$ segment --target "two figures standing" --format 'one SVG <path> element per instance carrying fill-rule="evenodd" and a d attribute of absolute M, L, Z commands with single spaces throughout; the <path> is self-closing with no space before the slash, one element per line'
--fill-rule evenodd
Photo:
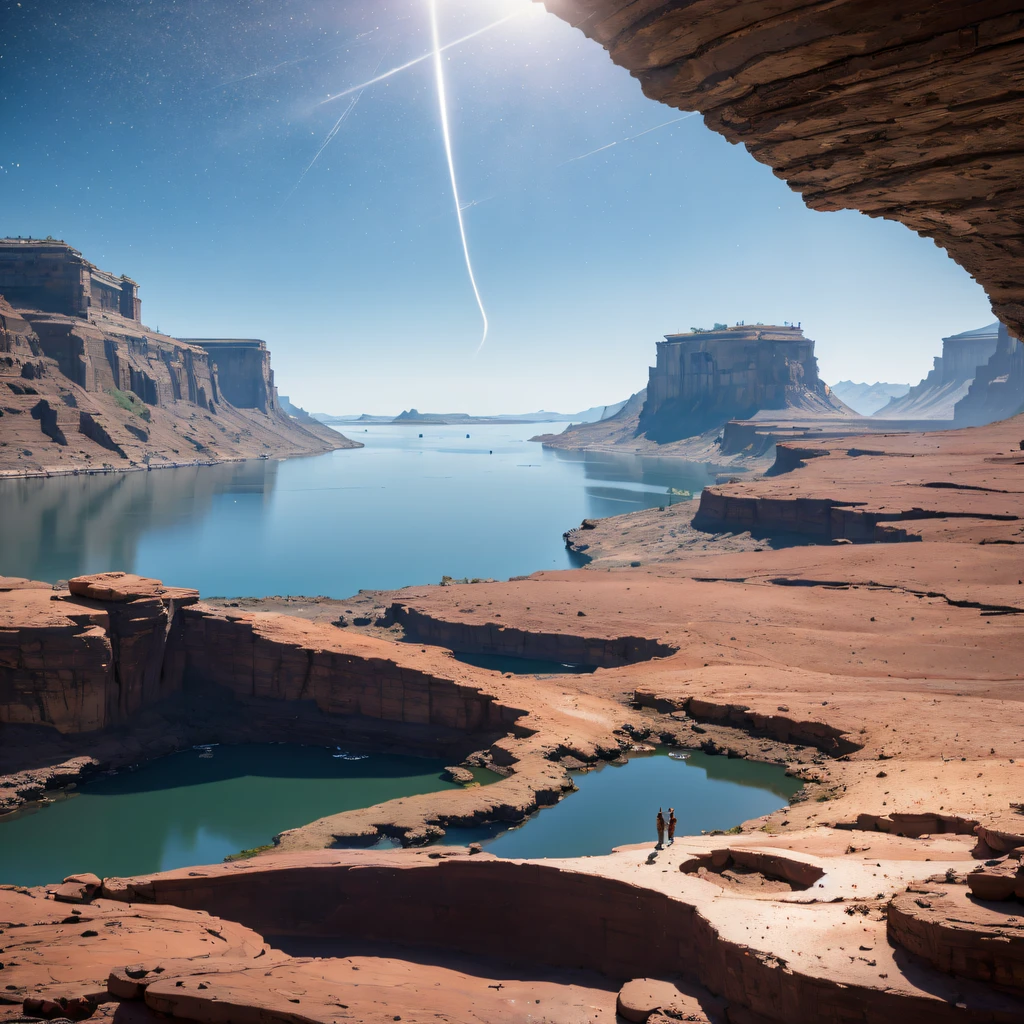
<path fill-rule="evenodd" d="M 660 807 L 656 819 L 657 836 L 658 836 L 657 848 L 662 848 L 664 845 L 666 826 L 666 820 L 662 809 Z M 677 819 L 674 813 L 674 808 L 669 807 L 669 816 L 667 824 L 669 845 L 674 842 L 674 837 L 677 824 Z"/>

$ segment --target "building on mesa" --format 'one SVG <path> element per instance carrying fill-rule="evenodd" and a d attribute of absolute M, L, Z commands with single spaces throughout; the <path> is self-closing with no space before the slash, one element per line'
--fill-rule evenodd
<path fill-rule="evenodd" d="M 667 335 L 657 346 L 656 366 L 650 368 L 646 400 L 639 421 L 639 428 L 650 440 L 669 441 L 700 434 L 733 419 L 747 419 L 761 410 L 801 409 L 821 415 L 850 414 L 819 378 L 813 340 L 806 338 L 798 325 L 737 325 L 729 327 L 716 324 L 714 329 Z"/>
<path fill-rule="evenodd" d="M 84 258 L 80 252 L 62 241 L 13 238 L 2 238 L 0 242 L 0 292 L 13 307 L 54 313 L 88 319 L 91 312 L 111 312 L 133 321 L 141 320 L 141 305 L 138 295 L 138 283 L 124 275 L 119 277 L 100 269 Z"/>

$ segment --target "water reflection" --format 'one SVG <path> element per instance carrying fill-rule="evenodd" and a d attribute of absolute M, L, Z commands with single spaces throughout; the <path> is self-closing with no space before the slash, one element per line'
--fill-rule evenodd
<path fill-rule="evenodd" d="M 34 886 L 59 880 L 74 872 L 92 871 L 99 875 L 132 875 L 190 865 L 214 863 L 237 851 L 269 843 L 275 834 L 331 814 L 375 804 L 392 798 L 456 787 L 442 778 L 442 760 L 379 754 L 357 761 L 336 758 L 326 749 L 281 744 L 215 747 L 211 756 L 192 750 L 164 757 L 137 770 L 103 778 L 84 786 L 80 793 L 38 811 L 0 823 L 0 881 Z"/>
<path fill-rule="evenodd" d="M 264 505 L 272 498 L 279 466 L 275 461 L 254 460 L 240 463 L 155 470 L 140 472 L 21 479 L 0 481 L 0 507 L 3 511 L 3 529 L 0 533 L 0 574 L 52 581 L 87 573 L 111 570 L 133 571 L 137 563 L 139 544 L 146 533 L 204 519 L 209 514 L 218 495 L 258 495 Z"/>
<path fill-rule="evenodd" d="M 545 454 L 561 461 L 582 464 L 585 479 L 638 485 L 643 490 L 665 493 L 670 488 L 691 490 L 695 495 L 705 486 L 714 482 L 715 474 L 709 465 L 670 458 L 619 453 L 546 449 Z"/>
<path fill-rule="evenodd" d="M 678 835 L 697 834 L 703 830 L 723 830 L 786 806 L 803 783 L 786 775 L 782 766 L 691 752 L 687 760 L 672 760 L 663 749 L 656 754 L 631 758 L 626 766 L 605 765 L 593 771 L 576 775 L 577 790 L 552 807 L 535 812 L 522 826 L 503 832 L 500 823 L 471 829 L 450 829 L 442 842 L 459 846 L 474 841 L 482 842 L 487 852 L 506 857 L 543 858 L 607 854 L 616 846 L 655 841 L 655 816 L 658 808 L 674 807 L 678 818 Z"/>
<path fill-rule="evenodd" d="M 599 518 L 670 503 L 669 488 L 697 491 L 711 478 L 707 467 L 675 460 L 549 450 L 527 440 L 531 427 L 520 425 L 477 425 L 468 432 L 461 427 L 375 425 L 355 434 L 367 447 L 306 458 L 121 474 L 0 481 L 0 575 L 21 576 L 52 582 L 85 573 L 117 569 L 161 578 L 170 585 L 197 587 L 204 596 L 297 594 L 345 597 L 363 589 L 385 589 L 439 582 L 443 576 L 499 579 L 576 565 L 565 548 L 561 535 L 585 518 Z"/>

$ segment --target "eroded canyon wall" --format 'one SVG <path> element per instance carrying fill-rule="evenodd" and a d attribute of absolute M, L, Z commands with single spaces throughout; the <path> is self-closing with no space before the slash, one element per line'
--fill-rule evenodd
<path fill-rule="evenodd" d="M 151 331 L 139 324 L 113 316 L 95 317 L 89 320 L 33 311 L 23 311 L 21 315 L 30 325 L 39 341 L 44 355 L 55 362 L 62 375 L 86 391 L 99 394 L 109 393 L 113 389 L 134 394 L 147 405 L 165 407 L 179 401 L 186 401 L 206 411 L 216 412 L 216 388 L 209 360 L 205 352 Z"/>
<path fill-rule="evenodd" d="M 657 361 L 650 371 L 646 400 L 639 418 L 638 430 L 654 441 L 671 442 L 721 426 L 727 420 L 748 418 L 760 410 L 813 410 L 819 415 L 852 415 L 852 411 L 832 396 L 818 376 L 813 340 L 805 338 L 799 326 L 737 325 L 668 336 L 657 344 Z"/>
<path fill-rule="evenodd" d="M 729 1020 L 753 1024 L 810 1021 L 838 1024 L 900 1020 L 906 1024 L 1009 1023 L 1012 1017 L 993 1006 L 973 1010 L 898 987 L 837 984 L 813 956 L 805 963 L 758 950 L 749 938 L 730 936 L 707 908 L 642 883 L 569 868 L 565 862 L 517 862 L 485 857 L 378 861 L 356 853 L 347 862 L 336 860 L 258 862 L 244 873 L 215 869 L 200 876 L 170 873 L 146 878 L 110 881 L 106 890 L 113 898 L 136 904 L 165 903 L 237 921 L 265 935 L 391 942 L 477 954 L 483 934 L 488 953 L 514 963 L 595 970 L 612 979 L 684 977 L 729 1000 Z"/>
<path fill-rule="evenodd" d="M 318 423 L 302 423 L 284 413 L 277 402 L 269 351 L 263 341 L 230 342 L 208 347 L 218 355 L 215 362 L 206 347 L 189 344 L 153 331 L 139 322 L 135 283 L 101 272 L 67 245 L 0 239 L 0 475 L 46 475 L 56 473 L 165 466 L 274 455 L 310 454 L 358 445 Z M 106 278 L 131 286 L 131 296 L 122 302 Z M 2 295 L 2 285 L 21 303 L 36 303 L 31 308 L 16 307 Z"/>
<path fill-rule="evenodd" d="M 986 327 L 943 338 L 942 356 L 935 357 L 933 370 L 905 395 L 892 400 L 873 415 L 880 419 L 924 419 L 953 420 L 955 407 L 967 394 L 973 380 L 985 367 L 997 350 L 1000 324 L 995 323 Z M 978 422 L 988 422 L 1001 417 L 993 415 Z"/>
<path fill-rule="evenodd" d="M 176 687 L 219 687 L 241 702 L 253 699 L 312 703 L 321 712 L 332 715 L 360 717 L 466 733 L 505 735 L 520 713 L 504 707 L 477 690 L 404 663 L 397 656 L 394 644 L 314 626 L 282 615 L 224 614 L 202 606 L 183 610 L 165 668 L 165 677 Z"/>
<path fill-rule="evenodd" d="M 954 421 L 957 426 L 975 426 L 1010 417 L 1024 410 L 1024 346 L 1009 335 L 1005 325 L 1001 325 L 996 350 L 985 365 L 979 367 L 976 375 L 967 392 L 957 403 L 954 410 Z"/>
<path fill-rule="evenodd" d="M 224 398 L 237 408 L 257 409 L 263 412 L 282 412 L 277 396 L 266 342 L 259 339 L 225 339 L 187 338 L 180 339 L 183 343 L 204 350 L 216 370 L 218 384 Z"/>
<path fill-rule="evenodd" d="M 407 728 L 410 737 L 446 743 L 463 736 L 500 737 L 511 731 L 522 712 L 425 664 L 415 667 L 403 646 L 279 615 L 222 612 L 198 604 L 198 593 L 121 572 L 72 579 L 67 591 L 28 581 L 0 578 L 0 724 L 49 726 L 64 734 L 89 733 L 125 725 L 134 715 L 168 701 L 188 700 L 194 708 L 206 702 L 238 719 L 251 707 L 273 722 L 287 705 L 289 720 L 305 710 L 329 716 L 393 723 Z"/>
<path fill-rule="evenodd" d="M 197 592 L 163 587 L 156 581 L 142 581 L 124 574 L 111 574 L 98 586 L 85 581 L 102 578 L 85 578 L 71 582 L 72 592 L 58 592 L 43 584 L 0 578 L 0 724 L 45 725 L 64 733 L 87 733 L 122 724 L 133 714 L 167 697 L 176 684 L 166 681 L 162 670 L 170 628 L 182 607 L 199 599 Z M 131 580 L 134 587 L 117 589 L 114 578 Z"/>

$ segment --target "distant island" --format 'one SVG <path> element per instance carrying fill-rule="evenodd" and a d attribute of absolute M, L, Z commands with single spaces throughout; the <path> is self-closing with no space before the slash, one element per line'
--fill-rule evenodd
<path fill-rule="evenodd" d="M 396 416 L 378 416 L 367 414 L 338 415 L 322 413 L 313 413 L 312 418 L 324 424 L 390 424 L 399 425 L 408 423 L 442 425 L 568 422 L 578 424 L 597 422 L 617 414 L 626 404 L 625 400 L 611 405 L 592 407 L 582 411 L 569 414 L 541 410 L 536 412 L 521 414 L 499 414 L 491 416 L 475 416 L 465 413 L 442 413 L 420 412 L 414 408 L 404 410 Z"/>

